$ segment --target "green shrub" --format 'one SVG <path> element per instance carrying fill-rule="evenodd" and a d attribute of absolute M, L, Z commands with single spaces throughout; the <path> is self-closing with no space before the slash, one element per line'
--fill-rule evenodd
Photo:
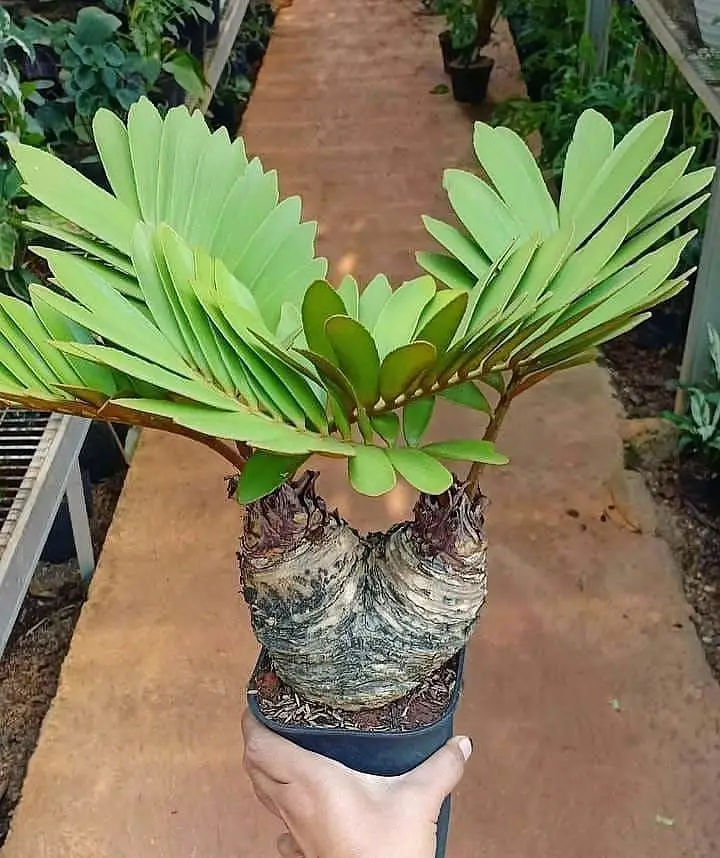
<path fill-rule="evenodd" d="M 720 466 L 720 333 L 708 324 L 709 349 L 712 362 L 712 375 L 704 385 L 680 385 L 688 393 L 688 403 L 686 411 L 680 415 L 667 411 L 662 415 L 678 428 L 678 450 L 694 453 L 709 465 Z"/>
<path fill-rule="evenodd" d="M 90 140 L 90 121 L 95 112 L 103 106 L 124 115 L 132 104 L 149 91 L 160 73 L 160 62 L 153 58 L 147 58 L 135 51 L 129 37 L 119 32 L 123 22 L 116 16 L 98 7 L 88 6 L 80 10 L 74 22 L 62 20 L 53 23 L 37 18 L 27 24 L 35 44 L 49 46 L 58 57 L 61 68 L 59 75 L 63 92 L 62 96 L 36 99 L 40 102 L 34 109 L 34 117 L 55 140 L 62 141 L 77 139 L 84 143 Z"/>

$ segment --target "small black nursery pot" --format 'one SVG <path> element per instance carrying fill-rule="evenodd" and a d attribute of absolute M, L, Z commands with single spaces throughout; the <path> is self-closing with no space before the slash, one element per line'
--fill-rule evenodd
<path fill-rule="evenodd" d="M 464 662 L 464 649 L 459 654 L 455 687 L 448 707 L 440 719 L 429 725 L 405 732 L 348 730 L 338 728 L 304 727 L 286 725 L 269 718 L 262 713 L 255 693 L 248 693 L 248 706 L 255 717 L 266 727 L 303 748 L 330 758 L 358 771 L 381 776 L 394 776 L 404 774 L 422 763 L 443 746 L 453 735 L 455 713 L 460 700 Z M 443 804 L 438 820 L 436 858 L 444 858 L 450 819 L 450 796 Z M 263 650 L 257 665 L 262 664 L 267 656 Z"/>
<path fill-rule="evenodd" d="M 92 484 L 96 484 L 112 476 L 126 468 L 126 460 L 108 424 L 102 421 L 92 421 L 86 439 L 80 454 L 80 464 L 82 469 L 87 470 Z M 124 443 L 128 434 L 128 427 L 124 425 L 115 423 L 111 426 L 120 442 Z"/>
<path fill-rule="evenodd" d="M 694 513 L 700 517 L 707 516 L 713 519 L 720 516 L 720 470 L 711 466 L 700 457 L 687 452 L 680 456 L 677 479 L 679 494 Z"/>
<path fill-rule="evenodd" d="M 460 103 L 479 104 L 484 102 L 487 96 L 490 77 L 494 64 L 494 60 L 484 56 L 480 56 L 478 61 L 470 65 L 462 64 L 453 60 L 449 65 L 449 73 L 451 77 L 451 85 L 454 98 Z"/>
<path fill-rule="evenodd" d="M 206 26 L 206 38 L 208 42 L 213 42 L 217 39 L 219 32 L 221 16 L 222 12 L 221 7 L 220 0 L 212 0 L 212 4 L 213 18 L 212 22 L 208 22 Z"/>
<path fill-rule="evenodd" d="M 440 45 L 443 61 L 443 67 L 445 72 L 449 74 L 450 70 L 450 64 L 457 56 L 457 51 L 453 47 L 451 34 L 449 30 L 445 30 L 438 35 L 438 40 Z"/>

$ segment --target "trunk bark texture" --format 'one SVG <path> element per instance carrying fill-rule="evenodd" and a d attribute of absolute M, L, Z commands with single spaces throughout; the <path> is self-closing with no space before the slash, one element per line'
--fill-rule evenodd
<path fill-rule="evenodd" d="M 488 44 L 492 35 L 492 27 L 497 11 L 497 0 L 480 0 L 476 13 L 477 30 L 476 41 L 478 48 L 482 48 Z"/>
<path fill-rule="evenodd" d="M 309 473 L 246 508 L 239 554 L 243 594 L 249 606 L 255 635 L 269 652 L 280 678 L 309 699 L 348 709 L 377 707 L 405 695 L 466 644 L 486 598 L 486 542 L 483 530 L 484 499 L 470 501 L 458 481 L 443 496 L 420 496 L 411 521 L 402 523 L 383 533 L 358 534 L 336 511 L 330 512 L 315 491 L 316 473 Z"/>

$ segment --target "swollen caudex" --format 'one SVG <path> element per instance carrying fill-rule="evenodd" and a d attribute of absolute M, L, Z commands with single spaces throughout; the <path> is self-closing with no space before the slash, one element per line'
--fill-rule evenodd
<path fill-rule="evenodd" d="M 400 524 L 385 532 L 360 536 L 335 512 L 329 512 L 314 488 L 317 474 L 310 473 L 247 507 L 239 554 L 242 584 L 256 637 L 267 648 L 279 677 L 306 698 L 347 709 L 381 706 L 411 691 L 466 643 L 486 598 L 486 543 L 483 531 L 482 503 L 471 502 L 458 482 L 440 497 L 422 495 L 415 507 L 413 521 Z"/>

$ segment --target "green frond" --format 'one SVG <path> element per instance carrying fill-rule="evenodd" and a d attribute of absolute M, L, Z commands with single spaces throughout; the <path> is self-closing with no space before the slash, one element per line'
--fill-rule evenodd
<path fill-rule="evenodd" d="M 512 131 L 476 124 L 474 139 L 477 157 L 492 186 L 466 172 L 451 170 L 445 181 L 449 202 L 460 220 L 459 229 L 426 217 L 426 228 L 448 254 L 419 254 L 419 264 L 451 285 L 465 286 L 475 278 L 476 260 L 488 257 L 489 269 L 469 290 L 468 310 L 446 370 L 461 380 L 509 370 L 526 377 L 545 370 L 547 355 L 587 349 L 638 323 L 643 313 L 683 286 L 677 281 L 664 288 L 691 233 L 661 245 L 709 196 L 704 192 L 713 176 L 712 168 L 685 174 L 693 150 L 682 153 L 657 169 L 649 170 L 668 132 L 670 114 L 661 112 L 642 121 L 616 146 L 610 123 L 595 111 L 586 111 L 578 122 L 566 158 L 557 210 L 525 145 Z M 495 216 L 493 225 L 482 222 Z"/>
<path fill-rule="evenodd" d="M 112 192 L 107 192 L 49 153 L 20 143 L 12 144 L 11 150 L 27 191 L 68 223 L 65 227 L 31 224 L 39 231 L 59 239 L 132 277 L 134 270 L 131 258 L 135 230 L 139 223 L 151 226 L 166 224 L 193 249 L 200 248 L 223 262 L 230 272 L 255 295 L 266 322 L 273 330 L 279 321 L 282 302 L 299 304 L 308 285 L 326 274 L 326 261 L 315 256 L 316 223 L 301 223 L 301 204 L 297 196 L 280 202 L 276 172 L 264 172 L 258 159 L 249 162 L 241 138 L 231 142 L 224 128 L 211 134 L 200 112 L 190 113 L 183 107 L 172 108 L 163 119 L 148 99 L 143 98 L 131 107 L 126 125 L 104 108 L 94 116 L 93 134 Z"/>
<path fill-rule="evenodd" d="M 422 445 L 439 398 L 490 416 L 492 429 L 500 406 L 555 372 L 593 360 L 597 346 L 643 322 L 651 308 L 685 287 L 688 274 L 674 275 L 680 256 L 692 233 L 673 235 L 689 214 L 704 202 L 712 171 L 686 172 L 690 151 L 653 171 L 650 167 L 667 133 L 668 114 L 647 118 L 616 145 L 608 121 L 591 110 L 580 117 L 568 153 L 557 207 L 528 148 L 512 131 L 476 124 L 473 142 L 487 181 L 463 170 L 446 170 L 444 184 L 457 225 L 425 217 L 425 227 L 443 251 L 417 254 L 425 274 L 395 286 L 381 273 L 363 288 L 349 275 L 335 288 L 325 280 L 326 262 L 314 256 L 315 224 L 301 222 L 301 202 L 296 196 L 280 201 L 277 178 L 222 131 L 211 134 L 200 115 L 174 108 L 163 119 L 146 99 L 132 108 L 126 125 L 104 110 L 96 115 L 93 128 L 112 193 L 100 189 L 49 154 L 16 144 L 12 149 L 28 191 L 56 214 L 37 228 L 71 249 L 36 248 L 49 264 L 54 282 L 30 288 L 30 304 L 0 296 L 0 398 L 32 407 L 134 422 L 186 434 L 217 447 L 222 438 L 252 450 L 239 482 L 238 498 L 246 503 L 278 487 L 312 454 L 347 458 L 350 485 L 372 497 L 392 489 L 399 475 L 422 492 L 445 492 L 453 479 L 443 460 L 499 465 L 505 461 L 489 440 L 456 439 Z"/>

